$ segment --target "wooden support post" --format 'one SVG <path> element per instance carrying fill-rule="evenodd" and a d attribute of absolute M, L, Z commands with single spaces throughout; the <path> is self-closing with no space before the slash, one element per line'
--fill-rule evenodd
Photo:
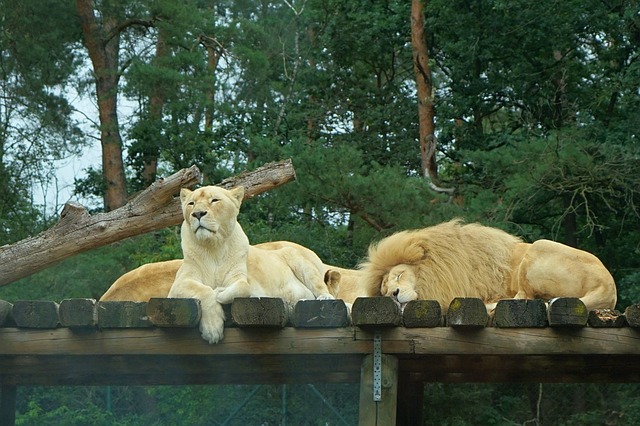
<path fill-rule="evenodd" d="M 411 376 L 411 373 L 404 372 L 399 374 L 398 393 L 398 403 L 396 421 L 397 426 L 411 426 L 424 424 L 424 382 Z"/>
<path fill-rule="evenodd" d="M 16 401 L 16 386 L 5 384 L 4 379 L 1 375 L 0 378 L 0 426 L 13 426 L 15 423 Z"/>
<path fill-rule="evenodd" d="M 382 393 L 380 401 L 374 401 L 373 386 L 374 356 L 371 354 L 365 356 L 361 369 L 360 390 L 359 415 L 359 426 L 392 426 L 396 425 L 397 400 L 398 387 L 398 358 L 395 356 L 382 354 L 381 359 Z"/>

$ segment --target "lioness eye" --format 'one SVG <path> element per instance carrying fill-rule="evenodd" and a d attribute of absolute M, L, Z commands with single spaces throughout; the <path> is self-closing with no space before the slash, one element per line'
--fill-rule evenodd
<path fill-rule="evenodd" d="M 220 200 L 216 198 L 213 198 L 211 201 L 212 204 L 217 202 Z"/>
<path fill-rule="evenodd" d="M 195 202 L 193 201 L 191 201 L 187 204 L 190 206 L 196 205 L 195 204 Z"/>

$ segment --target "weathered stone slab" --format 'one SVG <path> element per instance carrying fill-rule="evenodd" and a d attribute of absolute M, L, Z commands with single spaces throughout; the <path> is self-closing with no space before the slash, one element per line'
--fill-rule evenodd
<path fill-rule="evenodd" d="M 407 303 L 402 310 L 402 322 L 405 327 L 434 327 L 441 326 L 443 322 L 442 309 L 439 303 L 433 300 L 415 300 Z"/>
<path fill-rule="evenodd" d="M 577 298 L 556 298 L 549 301 L 548 314 L 548 321 L 550 326 L 555 327 L 581 327 L 586 326 L 588 319 L 588 310 L 582 301 Z"/>
<path fill-rule="evenodd" d="M 43 329 L 54 328 L 58 327 L 58 311 L 59 305 L 52 301 L 22 300 L 24 301 L 16 301 L 13 305 L 12 315 L 17 327 L 30 328 L 39 328 Z"/>
<path fill-rule="evenodd" d="M 59 319 L 61 326 L 73 328 L 76 327 L 95 327 L 98 322 L 96 306 L 96 300 L 88 298 L 75 298 L 62 300 L 59 306 Z"/>
<path fill-rule="evenodd" d="M 180 298 L 151 298 L 147 305 L 147 315 L 152 324 L 159 327 L 194 327 L 198 325 L 201 317 L 201 305 L 200 300 L 196 299 Z"/>
<path fill-rule="evenodd" d="M 486 327 L 489 319 L 486 307 L 483 301 L 478 298 L 454 298 L 450 304 L 446 316 L 446 322 L 447 326 L 465 328 Z"/>
<path fill-rule="evenodd" d="M 97 304 L 98 320 L 98 324 L 100 328 L 147 328 L 152 326 L 147 315 L 147 302 L 117 301 L 104 301 Z"/>
<path fill-rule="evenodd" d="M 286 306 L 283 300 L 279 298 L 256 298 L 238 298 L 234 299 L 231 305 L 231 316 L 234 323 L 240 327 L 277 327 L 282 328 L 288 323 L 291 307 Z"/>
<path fill-rule="evenodd" d="M 402 319 L 402 315 L 399 303 L 394 299 L 390 297 L 372 297 L 356 298 L 352 307 L 352 325 L 363 327 L 374 326 L 396 326 L 400 325 Z"/>
<path fill-rule="evenodd" d="M 547 326 L 547 310 L 545 302 L 540 299 L 529 300 L 525 299 L 507 299 L 498 301 L 495 311 L 493 321 L 493 326 L 504 328 L 514 328 L 527 327 L 538 328 Z"/>
<path fill-rule="evenodd" d="M 350 321 L 348 311 L 344 301 L 340 300 L 303 300 L 296 303 L 292 320 L 292 326 L 302 328 L 326 328 L 345 327 L 349 325 Z"/>

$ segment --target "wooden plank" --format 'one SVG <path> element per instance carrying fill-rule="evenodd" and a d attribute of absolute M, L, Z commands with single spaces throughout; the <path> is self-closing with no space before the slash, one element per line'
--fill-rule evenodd
<path fill-rule="evenodd" d="M 12 426 L 15 424 L 16 402 L 16 386 L 7 383 L 4 377 L 0 375 L 0 425 L 5 426 Z"/>
<path fill-rule="evenodd" d="M 382 394 L 381 401 L 373 401 L 373 355 L 367 355 L 362 362 L 360 385 L 359 416 L 359 426 L 394 426 L 396 422 L 397 399 L 398 389 L 398 359 L 394 356 L 382 354 Z"/>
<path fill-rule="evenodd" d="M 349 313 L 343 300 L 303 300 L 296 303 L 292 319 L 292 326 L 299 328 L 321 328 L 344 327 L 350 325 Z"/>
<path fill-rule="evenodd" d="M 15 322 L 18 327 L 47 329 L 56 328 L 58 325 L 58 310 L 59 306 L 57 303 L 50 301 L 26 300 L 15 301 L 13 305 L 12 315 Z"/>
<path fill-rule="evenodd" d="M 494 313 L 493 324 L 497 327 L 507 328 L 520 327 L 545 327 L 547 324 L 547 312 L 545 302 L 540 299 L 531 300 L 523 299 L 505 299 L 498 302 Z"/>
<path fill-rule="evenodd" d="M 164 355 L 152 356 L 143 355 L 119 356 L 40 356 L 0 357 L 0 370 L 11 373 L 4 376 L 7 385 L 40 385 L 47 386 L 70 385 L 150 385 L 259 384 L 282 383 L 286 384 L 329 383 L 358 383 L 363 355 L 358 354 L 298 355 L 272 355 L 250 356 L 237 354 L 216 356 L 168 356 Z"/>
<path fill-rule="evenodd" d="M 106 384 L 298 383 L 356 381 L 363 357 L 372 353 L 373 332 L 355 327 L 324 329 L 287 329 L 227 329 L 223 341 L 211 346 L 201 338 L 197 329 L 65 329 L 32 329 L 0 328 L 0 369 L 7 384 L 87 385 Z M 401 372 L 416 381 L 471 382 L 640 382 L 640 331 L 633 328 L 499 328 L 459 329 L 443 327 L 429 328 L 397 328 L 377 329 L 382 338 L 382 353 L 398 357 Z"/>
<path fill-rule="evenodd" d="M 277 298 L 255 297 L 249 298 L 238 298 L 234 299 L 231 305 L 231 315 L 234 323 L 241 327 L 271 327 L 282 328 L 288 323 L 290 315 L 291 307 L 284 303 L 283 299 Z"/>
<path fill-rule="evenodd" d="M 201 315 L 201 305 L 199 300 L 195 299 L 173 298 L 151 298 L 147 305 L 147 315 L 150 321 L 154 326 L 161 327 L 196 327 L 199 323 Z"/>
<path fill-rule="evenodd" d="M 640 355 L 640 332 L 630 328 L 607 329 L 597 328 L 501 328 L 493 327 L 462 329 L 447 327 L 425 328 L 406 328 L 399 327 L 380 329 L 384 354 L 413 354 L 418 356 L 431 354 L 486 355 L 526 356 L 564 354 L 569 353 L 579 355 Z M 356 329 L 356 340 L 372 341 L 373 332 Z"/>
<path fill-rule="evenodd" d="M 225 330 L 225 338 L 213 346 L 202 339 L 197 329 L 167 328 L 133 329 L 81 329 L 75 330 L 64 328 L 46 330 L 34 329 L 0 328 L 0 356 L 35 355 L 209 355 L 256 355 L 277 354 L 281 355 L 346 354 L 367 354 L 372 352 L 373 332 L 359 327 L 320 329 L 298 329 L 287 327 L 283 329 L 255 328 L 229 328 Z M 640 355 L 640 331 L 629 327 L 621 328 L 503 328 L 458 329 L 447 327 L 425 328 L 396 328 L 379 328 L 382 339 L 382 351 L 387 354 L 417 356 L 438 354 L 524 356 L 566 354 L 585 355 Z"/>
<path fill-rule="evenodd" d="M 462 355 L 432 355 L 409 358 L 400 357 L 400 372 L 411 372 L 414 379 L 429 382 L 458 383 L 624 383 L 640 383 L 640 368 L 638 355 L 597 355 L 593 356 L 585 355 L 564 354 L 548 356 L 484 356 Z"/>
<path fill-rule="evenodd" d="M 424 382 L 408 371 L 404 371 L 400 368 L 398 380 L 398 390 L 397 407 L 396 424 L 399 426 L 412 426 L 424 424 Z"/>
<path fill-rule="evenodd" d="M 66 299 L 60 302 L 58 314 L 61 326 L 66 327 L 95 327 L 98 321 L 97 319 L 96 300 L 94 299 L 78 298 L 80 299 Z"/>
<path fill-rule="evenodd" d="M 370 353 L 372 347 L 371 340 L 354 342 L 354 331 L 351 327 L 330 329 L 296 329 L 287 327 L 283 329 L 261 328 L 227 328 L 222 342 L 212 345 L 203 340 L 197 329 L 181 328 L 116 329 L 76 330 L 61 328 L 54 330 L 28 330 L 12 328 L 0 328 L 0 355 L 158 355 L 212 355 L 327 354 L 348 353 L 363 354 Z"/>
<path fill-rule="evenodd" d="M 12 357 L 0 356 L 0 370 L 7 385 L 157 385 L 299 383 L 359 383 L 360 368 L 364 355 L 358 354 L 313 355 L 236 355 L 206 356 L 194 355 L 174 356 L 159 355 L 93 356 L 26 356 Z M 571 354 L 544 356 L 439 355 L 413 356 L 397 355 L 401 374 L 409 373 L 414 381 L 457 383 L 480 382 L 503 383 L 640 383 L 640 364 L 638 355 L 577 355 Z"/>
<path fill-rule="evenodd" d="M 443 323 L 442 310 L 440 305 L 437 301 L 431 300 L 414 300 L 407 303 L 402 310 L 402 322 L 405 327 L 434 327 L 441 326 Z"/>
<path fill-rule="evenodd" d="M 147 315 L 147 302 L 117 301 L 104 301 L 97 304 L 98 320 L 98 324 L 100 328 L 146 328 L 152 326 Z"/>
<path fill-rule="evenodd" d="M 548 321 L 550 326 L 555 327 L 582 327 L 586 326 L 588 319 L 588 310 L 581 300 L 577 298 L 568 298 L 562 297 L 553 299 L 549 302 L 548 313 Z"/>
<path fill-rule="evenodd" d="M 446 316 L 446 325 L 453 327 L 485 327 L 488 323 L 488 315 L 486 307 L 482 300 L 478 298 L 454 298 L 450 304 Z"/>
<path fill-rule="evenodd" d="M 361 327 L 385 327 L 396 326 L 400 324 L 402 319 L 402 315 L 399 303 L 391 297 L 358 297 L 354 302 L 352 306 L 352 324 Z"/>

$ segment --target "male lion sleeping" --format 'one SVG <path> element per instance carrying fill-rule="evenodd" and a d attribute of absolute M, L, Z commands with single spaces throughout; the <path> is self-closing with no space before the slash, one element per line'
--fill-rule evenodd
<path fill-rule="evenodd" d="M 500 299 L 515 298 L 530 299 L 534 298 L 573 297 L 580 298 L 589 310 L 601 308 L 613 309 L 616 302 L 616 288 L 612 276 L 600 261 L 592 254 L 547 240 L 540 240 L 530 244 L 524 243 L 518 238 L 498 229 L 475 224 L 462 224 L 460 219 L 417 230 L 399 232 L 370 246 L 367 261 L 361 265 L 364 285 L 368 287 L 379 285 L 382 295 L 394 297 L 403 304 L 415 299 L 437 300 L 445 311 L 454 297 L 479 297 L 492 309 Z"/>
<path fill-rule="evenodd" d="M 332 299 L 319 271 L 321 261 L 314 255 L 291 248 L 291 242 L 273 250 L 264 250 L 251 246 L 237 219 L 244 192 L 242 187 L 227 190 L 212 185 L 194 190 L 182 189 L 180 195 L 184 219 L 181 230 L 181 242 L 184 258 L 167 297 L 184 298 L 195 298 L 201 300 L 202 312 L 200 330 L 204 339 L 211 343 L 216 343 L 223 337 L 224 313 L 221 304 L 231 303 L 235 297 L 278 297 L 291 304 L 301 299 L 317 298 L 322 299 Z"/>

